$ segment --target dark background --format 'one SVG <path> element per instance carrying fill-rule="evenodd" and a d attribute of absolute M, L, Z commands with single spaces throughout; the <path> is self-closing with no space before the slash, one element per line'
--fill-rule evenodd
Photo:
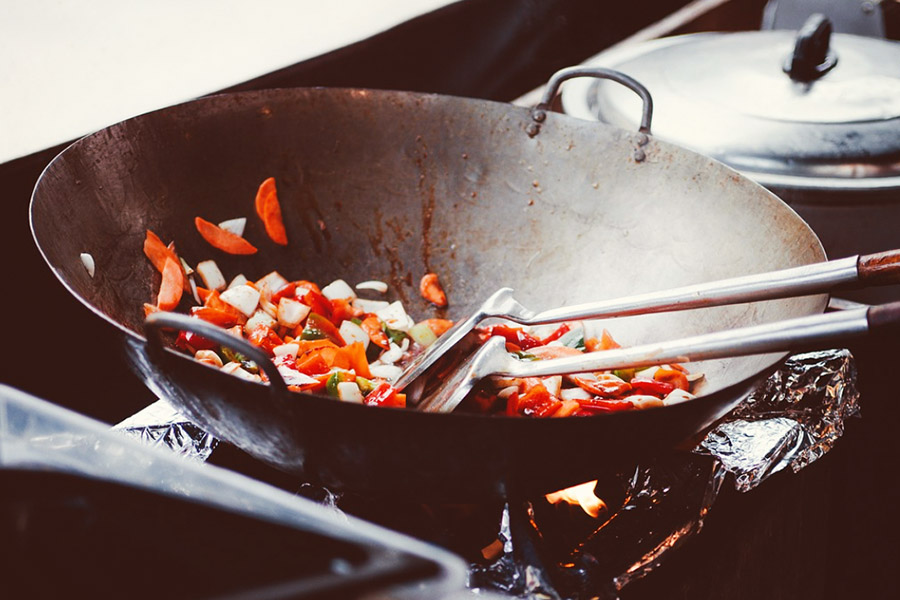
<path fill-rule="evenodd" d="M 900 345 L 895 338 L 852 347 L 858 358 L 864 418 L 852 420 L 834 451 L 799 474 L 782 473 L 749 494 L 737 494 L 726 483 L 701 535 L 671 555 L 657 572 L 623 591 L 622 598 L 779 598 L 900 597 L 900 587 L 892 571 L 900 557 L 897 548 L 900 520 L 897 516 L 898 481 L 897 452 L 900 385 L 896 376 Z M 318 85 L 413 90 L 510 101 L 541 85 L 556 70 L 579 62 L 688 3 L 684 0 L 650 2 L 469 0 L 427 15 L 360 43 L 243 84 L 232 89 Z M 6 214 L 2 222 L 3 252 L 7 258 L 2 308 L 6 317 L 2 362 L 2 382 L 107 422 L 119 421 L 155 399 L 122 365 L 117 334 L 70 296 L 52 275 L 33 244 L 28 226 L 28 201 L 41 171 L 62 146 L 0 165 L 0 193 Z M 699 24 L 711 29 L 756 28 L 763 2 L 732 0 L 735 7 Z"/>

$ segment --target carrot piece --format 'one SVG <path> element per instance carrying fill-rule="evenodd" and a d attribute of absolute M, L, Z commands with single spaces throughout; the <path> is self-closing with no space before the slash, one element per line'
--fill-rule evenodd
<path fill-rule="evenodd" d="M 257 249 L 245 239 L 230 232 L 222 229 L 210 222 L 205 220 L 200 217 L 195 217 L 195 227 L 200 234 L 210 245 L 227 253 L 238 255 L 247 255 L 256 253 Z"/>
<path fill-rule="evenodd" d="M 145 316 L 146 317 L 153 313 L 161 311 L 157 306 L 148 303 L 144 303 L 143 308 Z"/>
<path fill-rule="evenodd" d="M 246 318 L 237 311 L 233 312 L 205 306 L 203 307 L 193 307 L 191 310 L 191 315 L 219 326 L 228 328 L 237 325 L 241 325 L 246 322 Z"/>
<path fill-rule="evenodd" d="M 370 314 L 364 318 L 359 326 L 368 334 L 371 341 L 386 350 L 390 350 L 390 341 L 385 333 L 382 329 L 381 322 L 376 315 Z"/>
<path fill-rule="evenodd" d="M 366 353 L 364 345 L 360 342 L 355 342 L 340 349 L 340 353 L 346 358 L 347 366 L 344 368 L 353 369 L 358 376 L 368 378 L 372 377 L 366 357 Z"/>
<path fill-rule="evenodd" d="M 673 385 L 677 388 L 686 391 L 690 391 L 690 384 L 684 373 L 675 369 L 658 368 L 654 374 L 654 380 L 665 382 Z"/>
<path fill-rule="evenodd" d="M 167 311 L 172 310 L 178 305 L 181 299 L 183 292 L 184 277 L 180 263 L 167 256 L 162 274 L 162 280 L 158 297 L 157 305 L 159 309 Z"/>
<path fill-rule="evenodd" d="M 438 276 L 434 273 L 428 273 L 422 277 L 420 284 L 420 292 L 423 298 L 439 307 L 447 306 L 447 300 L 446 295 L 441 286 L 438 280 Z"/>
<path fill-rule="evenodd" d="M 213 291 L 202 287 L 198 285 L 196 288 L 198 296 L 202 304 L 206 304 L 207 300 Z"/>
<path fill-rule="evenodd" d="M 447 319 L 431 318 L 424 321 L 431 331 L 438 337 L 442 335 L 454 325 L 453 321 Z"/>
<path fill-rule="evenodd" d="M 287 245 L 288 242 L 284 225 L 279 200 L 278 202 L 275 180 L 273 177 L 268 177 L 259 187 L 256 195 L 255 204 L 256 212 L 263 222 L 267 234 L 272 241 L 280 245 Z"/>
<path fill-rule="evenodd" d="M 167 258 L 171 258 L 177 263 L 179 262 L 177 256 L 174 251 L 165 245 L 162 241 L 155 233 L 148 229 L 146 232 L 146 236 L 143 247 L 144 253 L 158 271 L 162 273 L 164 269 Z"/>

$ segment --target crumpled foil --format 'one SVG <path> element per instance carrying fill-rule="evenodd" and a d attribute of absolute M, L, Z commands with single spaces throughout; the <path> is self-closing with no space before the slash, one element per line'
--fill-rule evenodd
<path fill-rule="evenodd" d="M 218 443 L 216 439 L 183 416 L 167 400 L 161 399 L 113 427 L 113 428 L 150 446 L 168 448 L 183 457 L 201 462 L 207 461 Z"/>
<path fill-rule="evenodd" d="M 789 466 L 795 473 L 827 453 L 843 433 L 845 419 L 859 414 L 859 395 L 856 385 L 856 370 L 852 355 L 846 350 L 829 350 L 796 355 L 786 360 L 783 366 L 758 388 L 701 442 L 694 452 L 715 456 L 735 478 L 736 489 L 747 492 L 772 475 Z"/>
<path fill-rule="evenodd" d="M 745 493 L 788 465 L 796 472 L 828 452 L 842 434 L 845 419 L 859 414 L 855 364 L 848 350 L 830 350 L 796 355 L 790 358 L 705 437 L 692 453 L 673 453 L 656 458 L 652 463 L 639 465 L 632 472 L 616 474 L 621 486 L 621 498 L 586 529 L 583 515 L 558 517 L 559 508 L 540 500 L 532 500 L 525 509 L 507 505 L 499 536 L 504 552 L 491 564 L 471 564 L 470 573 L 471 587 L 498 590 L 520 598 L 581 599 L 591 598 L 614 599 L 625 586 L 655 570 L 666 554 L 700 531 L 728 473 L 733 474 L 736 488 Z M 594 493 L 605 500 L 618 497 L 615 486 L 599 481 Z"/>
<path fill-rule="evenodd" d="M 555 507 L 542 498 L 506 504 L 497 535 L 503 549 L 491 561 L 470 564 L 470 587 L 477 590 L 498 591 L 515 597 L 552 599 L 616 598 L 621 588 L 655 570 L 668 552 L 699 532 L 728 473 L 733 474 L 737 490 L 747 492 L 787 466 L 796 472 L 828 452 L 842 434 L 845 419 L 859 414 L 855 364 L 848 350 L 829 350 L 792 356 L 701 441 L 692 453 L 671 453 L 599 481 L 594 491 L 610 507 L 596 519 L 586 516 L 579 507 Z M 176 412 L 166 401 L 159 401 L 115 427 L 152 445 L 163 445 L 185 457 L 206 461 L 217 441 Z M 298 492 L 340 511 L 337 497 L 326 490 L 311 486 Z"/>

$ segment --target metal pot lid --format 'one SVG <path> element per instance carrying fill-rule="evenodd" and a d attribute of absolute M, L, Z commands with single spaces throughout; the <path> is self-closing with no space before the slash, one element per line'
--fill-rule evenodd
<path fill-rule="evenodd" d="M 778 31 L 697 34 L 661 39 L 600 55 L 595 63 L 614 68 L 634 77 L 649 89 L 654 99 L 652 134 L 718 159 L 767 186 L 840 189 L 878 189 L 900 187 L 900 43 L 845 34 L 831 34 L 829 22 L 808 22 L 803 29 L 805 47 L 800 48 L 798 32 Z M 602 120 L 632 130 L 640 120 L 641 102 L 626 89 L 600 81 L 581 79 L 569 83 L 562 96 L 564 111 L 577 117 Z M 786 72 L 799 51 L 802 57 L 793 74 Z"/>

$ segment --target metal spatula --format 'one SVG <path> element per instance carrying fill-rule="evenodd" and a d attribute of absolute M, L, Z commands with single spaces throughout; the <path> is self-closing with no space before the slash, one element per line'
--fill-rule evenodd
<path fill-rule="evenodd" d="M 822 293 L 841 287 L 880 285 L 900 282 L 900 250 L 891 250 L 882 253 L 851 257 L 777 271 L 693 285 L 667 290 L 537 312 L 528 309 L 513 298 L 513 289 L 502 288 L 489 297 L 472 315 L 456 324 L 412 361 L 393 385 L 398 389 L 403 389 L 419 376 L 439 358 L 458 343 L 482 321 L 490 317 L 502 318 L 524 325 L 548 324 L 572 320 L 605 318 L 683 310 Z"/>
<path fill-rule="evenodd" d="M 837 312 L 700 335 L 671 341 L 590 353 L 579 356 L 537 361 L 521 361 L 514 358 L 505 350 L 505 338 L 494 336 L 469 358 L 431 395 L 420 402 L 416 409 L 427 412 L 449 412 L 455 409 L 480 379 L 489 375 L 512 377 L 535 377 L 626 368 L 636 368 L 675 362 L 680 363 L 702 360 L 786 351 L 804 350 L 834 342 L 862 336 L 872 331 L 900 326 L 900 301 L 889 304 Z"/>

